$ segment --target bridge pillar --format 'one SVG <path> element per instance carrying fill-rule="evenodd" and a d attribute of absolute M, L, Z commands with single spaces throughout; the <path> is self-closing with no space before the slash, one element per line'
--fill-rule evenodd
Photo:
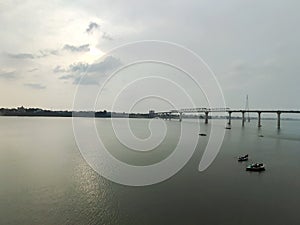
<path fill-rule="evenodd" d="M 242 125 L 244 128 L 245 122 L 245 112 L 243 110 L 242 115 Z"/>
<path fill-rule="evenodd" d="M 228 112 L 229 114 L 228 121 L 228 125 L 231 125 L 231 113 L 233 112 Z"/>
<path fill-rule="evenodd" d="M 281 113 L 279 110 L 277 113 L 277 128 L 280 129 L 280 117 Z"/>
<path fill-rule="evenodd" d="M 179 120 L 181 123 L 182 119 L 182 112 L 180 112 L 179 115 Z"/>
<path fill-rule="evenodd" d="M 258 127 L 261 127 L 261 112 L 259 110 L 258 115 Z"/>
<path fill-rule="evenodd" d="M 208 124 L 208 118 L 209 112 L 206 111 L 205 114 L 205 124 Z"/>

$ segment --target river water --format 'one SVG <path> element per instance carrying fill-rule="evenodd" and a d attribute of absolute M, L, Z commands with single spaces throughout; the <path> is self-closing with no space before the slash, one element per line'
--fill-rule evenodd
<path fill-rule="evenodd" d="M 176 175 L 161 183 L 144 187 L 133 187 L 116 184 L 100 176 L 86 163 L 77 147 L 73 133 L 71 118 L 52 118 L 0 117 L 0 224 L 26 224 L 30 225 L 77 224 L 87 225 L 92 224 L 144 225 L 177 224 L 233 225 L 252 224 L 299 224 L 300 184 L 299 174 L 300 170 L 300 121 L 282 121 L 280 132 L 276 128 L 276 121 L 263 121 L 263 128 L 257 129 L 257 121 L 252 121 L 242 128 L 241 121 L 232 121 L 232 130 L 226 130 L 222 147 L 218 155 L 209 168 L 202 172 L 198 172 L 198 165 L 209 137 L 200 137 L 196 150 L 191 159 Z M 108 119 L 96 119 L 97 129 L 106 136 L 106 143 L 113 150 L 112 154 L 129 163 L 140 165 L 153 163 L 168 156 L 176 144 L 176 138 L 180 125 L 178 121 L 164 121 L 170 131 L 158 152 L 150 152 L 145 159 L 133 154 L 122 155 L 122 146 L 115 139 Z M 136 135 L 145 138 L 149 133 L 147 126 L 149 120 L 141 119 L 132 119 L 132 126 L 136 128 Z M 257 161 L 266 163 L 266 171 L 261 173 L 246 172 L 246 164 Z M 236 155 L 250 154 L 250 161 L 246 163 L 237 163 Z M 201 123 L 201 131 L 209 134 L 210 126 Z M 184 120 L 183 123 L 188 123 L 193 126 L 193 120 Z M 220 123 L 220 129 L 225 128 Z"/>

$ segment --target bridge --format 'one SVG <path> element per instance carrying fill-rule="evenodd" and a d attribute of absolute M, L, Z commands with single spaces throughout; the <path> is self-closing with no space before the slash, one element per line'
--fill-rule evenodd
<path fill-rule="evenodd" d="M 182 116 L 183 114 L 192 113 L 204 113 L 205 124 L 208 124 L 209 117 L 209 113 L 217 112 L 228 113 L 228 124 L 230 127 L 232 118 L 232 113 L 241 113 L 242 117 L 242 126 L 245 126 L 245 113 L 257 113 L 258 115 L 258 127 L 261 127 L 261 114 L 264 113 L 272 114 L 272 113 L 277 115 L 277 128 L 280 129 L 281 114 L 300 114 L 300 110 L 249 110 L 251 109 L 244 110 L 240 109 L 220 108 L 184 108 L 186 109 L 174 110 L 154 113 L 159 117 L 165 119 L 179 118 L 180 123 L 182 120 Z"/>

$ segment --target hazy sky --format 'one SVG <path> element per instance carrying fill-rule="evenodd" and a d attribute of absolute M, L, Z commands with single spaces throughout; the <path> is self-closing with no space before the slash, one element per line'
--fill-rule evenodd
<path fill-rule="evenodd" d="M 300 90 L 300 68 L 298 53 L 300 49 L 300 33 L 299 29 L 300 15 L 300 2 L 289 0 L 282 1 L 270 0 L 201 0 L 181 1 L 177 0 L 157 1 L 115 1 L 111 0 L 83 1 L 23 1 L 1 0 L 0 5 L 0 20 L 1 24 L 0 35 L 0 107 L 16 107 L 22 105 L 29 107 L 39 107 L 55 109 L 71 109 L 76 88 L 79 82 L 81 73 L 88 68 L 104 77 L 96 82 L 104 82 L 106 73 L 122 63 L 122 59 L 107 57 L 100 61 L 94 62 L 106 52 L 128 42 L 153 39 L 174 42 L 189 48 L 203 58 L 214 72 L 222 87 L 227 106 L 233 108 L 245 108 L 245 94 L 249 94 L 250 108 L 286 108 L 293 109 L 300 108 L 299 94 Z M 80 83 L 89 89 L 96 85 L 92 76 Z M 143 73 L 140 67 L 132 71 L 124 71 L 118 75 L 126 79 L 129 73 Z M 123 85 L 120 78 L 112 88 L 121 89 Z M 151 108 L 149 100 L 140 110 Z M 105 101 L 110 101 L 110 95 L 108 91 Z M 170 70 L 164 73 L 177 73 Z M 101 108 L 108 106 L 104 104 Z"/>

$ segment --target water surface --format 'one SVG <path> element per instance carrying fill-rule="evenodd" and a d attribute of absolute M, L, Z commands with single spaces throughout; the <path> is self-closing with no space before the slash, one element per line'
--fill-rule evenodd
<path fill-rule="evenodd" d="M 237 224 L 298 224 L 300 220 L 298 209 L 300 201 L 300 181 L 299 177 L 300 167 L 300 121 L 282 121 L 282 128 L 279 132 L 276 128 L 276 121 L 263 121 L 263 127 L 259 129 L 256 126 L 257 121 L 253 121 L 242 129 L 240 121 L 233 121 L 232 129 L 226 132 L 221 150 L 213 164 L 205 171 L 200 173 L 197 169 L 208 137 L 201 137 L 193 157 L 181 171 L 171 178 L 161 183 L 145 187 L 127 187 L 108 181 L 93 171 L 83 159 L 76 145 L 73 134 L 71 118 L 48 118 L 0 117 L 0 224 L 45 224 L 120 224 L 124 225 L 163 224 L 228 224 L 232 225 Z M 154 163 L 168 156 L 176 144 L 181 123 L 174 121 L 165 121 L 169 131 L 165 140 L 159 148 L 145 156 L 137 153 L 124 153 L 125 148 L 115 139 L 108 119 L 96 119 L 97 130 L 105 134 L 105 143 L 110 147 L 114 156 L 132 164 L 142 165 Z M 263 173 L 253 173 L 244 171 L 247 163 L 238 163 L 235 156 L 246 153 L 250 154 L 250 162 L 264 162 L 268 169 Z M 144 138 L 149 135 L 148 120 L 138 119 L 131 121 L 137 136 Z M 201 123 L 201 132 L 209 133 L 210 127 Z M 194 126 L 192 120 L 183 120 L 190 126 Z"/>

